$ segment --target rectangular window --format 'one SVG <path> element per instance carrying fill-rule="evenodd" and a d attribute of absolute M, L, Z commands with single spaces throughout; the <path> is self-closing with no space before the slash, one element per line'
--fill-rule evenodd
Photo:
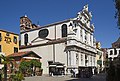
<path fill-rule="evenodd" d="M 90 62 L 92 63 L 92 55 L 90 58 Z"/>
<path fill-rule="evenodd" d="M 69 65 L 71 65 L 71 52 L 69 52 Z"/>
<path fill-rule="evenodd" d="M 0 52 L 2 52 L 2 49 L 0 44 Z"/>
<path fill-rule="evenodd" d="M 81 65 L 83 65 L 83 55 L 81 53 Z"/>
<path fill-rule="evenodd" d="M 85 41 L 87 41 L 87 35 L 88 35 L 87 31 L 85 31 Z"/>
<path fill-rule="evenodd" d="M 85 35 L 85 40 L 87 40 L 87 35 Z"/>
<path fill-rule="evenodd" d="M 14 53 L 18 52 L 18 48 L 16 47 L 14 47 Z"/>
<path fill-rule="evenodd" d="M 82 30 L 81 28 L 80 32 L 81 38 L 82 36 Z"/>
<path fill-rule="evenodd" d="M 0 44 L 0 52 L 2 52 L 2 49 Z M 2 60 L 0 57 L 0 63 L 1 65 L 1 60 Z"/>
<path fill-rule="evenodd" d="M 110 55 L 114 54 L 113 53 L 112 49 L 111 51 L 110 49 Z"/>
<path fill-rule="evenodd" d="M 1 33 L 0 32 L 0 42 L 2 39 Z"/>
<path fill-rule="evenodd" d="M 2 60 L 0 57 L 0 63 L 1 65 L 1 60 Z"/>
<path fill-rule="evenodd" d="M 11 34 L 8 32 L 6 32 L 6 36 L 9 36 Z"/>
<path fill-rule="evenodd" d="M 79 64 L 79 57 L 77 52 L 76 55 L 76 64 Z"/>
<path fill-rule="evenodd" d="M 92 57 L 91 55 L 90 59 L 91 67 L 92 65 Z"/>
<path fill-rule="evenodd" d="M 95 65 L 95 56 L 93 59 L 94 67 Z"/>
<path fill-rule="evenodd" d="M 17 37 L 15 35 L 13 41 L 16 45 L 17 43 Z"/>
<path fill-rule="evenodd" d="M 118 50 L 114 49 L 114 55 L 117 55 L 117 51 Z"/>

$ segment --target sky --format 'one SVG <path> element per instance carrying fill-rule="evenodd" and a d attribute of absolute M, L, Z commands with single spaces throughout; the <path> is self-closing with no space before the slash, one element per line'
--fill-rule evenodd
<path fill-rule="evenodd" d="M 95 27 L 94 38 L 95 36 L 96 40 L 101 42 L 102 48 L 110 48 L 112 43 L 116 41 L 119 38 L 120 32 L 117 27 L 117 21 L 114 16 L 115 16 L 115 8 L 113 0 L 0 0 L 0 29 L 2 29 L 13 32 L 19 34 L 20 32 L 20 21 L 20 17 L 26 15 L 31 19 L 34 24 L 38 24 L 41 26 L 42 26 L 53 23 L 76 17 L 78 12 L 81 11 L 84 5 L 88 4 L 89 8 L 89 11 L 92 11 L 92 15 L 93 15 L 92 19 L 92 23 L 94 23 Z"/>

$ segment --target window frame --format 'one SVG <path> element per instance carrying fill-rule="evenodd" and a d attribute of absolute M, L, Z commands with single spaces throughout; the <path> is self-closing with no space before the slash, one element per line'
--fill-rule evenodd
<path fill-rule="evenodd" d="M 17 53 L 18 51 L 18 47 L 14 47 L 14 53 Z M 16 50 L 17 50 L 17 51 L 16 52 Z"/>
<path fill-rule="evenodd" d="M 38 33 L 39 38 L 46 38 L 49 34 L 49 30 L 47 29 L 41 29 Z"/>
<path fill-rule="evenodd" d="M 18 37 L 14 36 L 13 41 L 16 45 L 17 43 L 17 38 Z"/>
<path fill-rule="evenodd" d="M 61 26 L 62 38 L 64 37 L 67 37 L 67 24 L 64 24 Z"/>
<path fill-rule="evenodd" d="M 2 41 L 2 33 L 0 33 L 0 41 Z"/>
<path fill-rule="evenodd" d="M 113 55 L 113 50 L 110 50 L 110 55 Z"/>
<path fill-rule="evenodd" d="M 26 34 L 28 33 L 24 34 L 24 43 L 27 47 L 28 39 L 28 34 Z"/>
<path fill-rule="evenodd" d="M 114 55 L 118 55 L 117 54 L 118 50 L 117 52 L 116 48 L 114 48 Z"/>
<path fill-rule="evenodd" d="M 10 33 L 8 32 L 6 32 L 6 36 L 10 36 Z"/>
<path fill-rule="evenodd" d="M 0 45 L 0 52 L 2 52 L 2 45 Z"/>

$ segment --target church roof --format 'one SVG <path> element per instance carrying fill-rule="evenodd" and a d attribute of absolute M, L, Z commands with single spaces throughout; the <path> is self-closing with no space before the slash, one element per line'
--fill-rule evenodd
<path fill-rule="evenodd" d="M 120 44 L 120 36 L 117 41 L 113 43 L 118 43 L 119 42 Z"/>
<path fill-rule="evenodd" d="M 117 41 L 115 42 L 120 42 L 120 36 Z"/>

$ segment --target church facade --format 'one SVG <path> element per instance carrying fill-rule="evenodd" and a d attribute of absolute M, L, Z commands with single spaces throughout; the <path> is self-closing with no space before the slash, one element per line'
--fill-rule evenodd
<path fill-rule="evenodd" d="M 93 69 L 96 67 L 96 46 L 96 42 L 94 36 L 94 26 L 95 25 L 91 24 L 92 15 L 91 12 L 88 11 L 88 5 L 87 5 L 83 7 L 83 9 L 79 12 L 78 12 L 76 17 L 62 21 L 51 24 L 44 26 L 37 26 L 34 24 L 32 24 L 31 20 L 26 16 L 21 17 L 20 20 L 20 24 L 21 30 L 20 34 L 21 38 L 21 42 L 20 51 L 32 51 L 41 56 L 42 58 L 41 63 L 42 61 L 43 74 L 48 74 L 51 72 L 51 68 L 54 67 L 59 69 L 56 70 L 60 70 L 64 71 L 64 74 L 69 74 L 70 72 L 70 70 L 74 70 L 75 74 L 79 73 L 80 69 L 83 68 L 89 67 Z"/>

